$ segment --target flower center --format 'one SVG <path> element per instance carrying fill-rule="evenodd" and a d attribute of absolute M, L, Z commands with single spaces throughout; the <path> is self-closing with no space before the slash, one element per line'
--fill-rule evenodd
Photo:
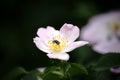
<path fill-rule="evenodd" d="M 120 35 L 118 35 L 118 31 L 120 30 L 120 24 L 118 23 L 110 23 L 108 27 L 109 31 L 110 31 L 108 36 L 108 40 L 112 40 L 111 39 L 116 37 L 116 38 L 120 39 Z"/>
<path fill-rule="evenodd" d="M 66 48 L 67 44 L 67 43 L 60 35 L 54 38 L 48 42 L 49 45 L 51 50 L 55 52 L 60 52 L 62 51 Z"/>
<path fill-rule="evenodd" d="M 114 24 L 112 27 L 113 32 L 117 32 L 120 28 L 120 26 L 118 24 Z"/>

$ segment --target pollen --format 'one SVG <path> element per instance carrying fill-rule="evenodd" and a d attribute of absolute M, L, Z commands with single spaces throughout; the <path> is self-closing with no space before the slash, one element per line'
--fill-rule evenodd
<path fill-rule="evenodd" d="M 116 32 L 120 29 L 120 25 L 118 24 L 112 24 L 111 26 L 111 30 L 114 32 Z"/>
<path fill-rule="evenodd" d="M 67 41 L 65 40 L 59 35 L 60 36 L 58 36 L 54 38 L 48 42 L 50 49 L 54 52 L 61 52 L 65 49 L 67 45 Z"/>

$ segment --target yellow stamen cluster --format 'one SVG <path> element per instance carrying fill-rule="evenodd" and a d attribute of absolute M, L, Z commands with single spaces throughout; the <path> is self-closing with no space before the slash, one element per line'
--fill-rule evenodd
<path fill-rule="evenodd" d="M 120 28 L 120 24 L 116 23 L 111 23 L 110 26 L 110 31 L 111 29 L 113 33 L 116 33 Z"/>
<path fill-rule="evenodd" d="M 112 27 L 112 29 L 115 33 L 116 32 L 120 29 L 120 26 L 116 24 Z"/>
<path fill-rule="evenodd" d="M 55 52 L 59 52 L 63 51 L 66 47 L 67 45 L 67 41 L 65 41 L 59 34 L 58 36 L 49 41 L 48 43 L 50 47 L 50 49 L 54 51 Z"/>

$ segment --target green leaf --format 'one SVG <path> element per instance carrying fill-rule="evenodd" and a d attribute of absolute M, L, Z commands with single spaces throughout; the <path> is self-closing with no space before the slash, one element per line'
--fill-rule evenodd
<path fill-rule="evenodd" d="M 53 67 L 46 68 L 46 69 L 43 76 L 43 80 L 60 80 L 64 75 L 60 67 L 52 66 Z"/>
<path fill-rule="evenodd" d="M 61 80 L 61 77 L 60 76 L 50 72 L 50 73 L 45 74 L 45 77 L 43 77 L 43 80 Z"/>
<path fill-rule="evenodd" d="M 65 77 L 65 74 L 66 76 L 68 72 L 71 67 L 70 63 L 66 62 L 62 62 L 60 65 L 60 67 Z"/>
<path fill-rule="evenodd" d="M 24 79 L 22 80 L 38 80 L 38 77 L 40 77 L 39 73 L 40 75 L 40 72 L 36 70 L 34 70 L 30 72 L 22 78 Z"/>
<path fill-rule="evenodd" d="M 79 75 L 83 74 L 81 75 L 86 74 L 84 75 L 88 74 L 87 71 L 84 66 L 83 66 L 79 64 L 64 62 L 60 63 L 62 64 L 56 66 L 50 67 L 46 69 L 43 77 L 43 80 L 62 80 L 71 79 L 71 77 Z"/>
<path fill-rule="evenodd" d="M 68 72 L 69 72 L 71 77 L 81 75 L 81 74 L 84 75 L 82 74 L 86 75 L 88 74 L 88 73 L 86 69 L 83 65 L 74 63 L 71 63 L 71 67 Z"/>
<path fill-rule="evenodd" d="M 68 62 L 60 61 L 62 62 L 58 65 L 50 67 L 45 70 L 44 77 L 43 75 L 44 80 L 58 80 L 61 79 L 59 80 L 63 79 L 67 79 L 68 77 L 68 72 L 71 66 Z"/>
<path fill-rule="evenodd" d="M 21 77 L 21 76 L 26 74 L 27 73 L 22 67 L 18 67 L 14 69 L 6 75 L 3 79 L 4 80 L 15 80 Z"/>
<path fill-rule="evenodd" d="M 95 80 L 115 80 L 113 79 L 112 78 L 112 77 L 110 73 L 108 72 L 110 71 L 101 71 L 103 72 L 98 72 L 93 75 L 96 77 Z"/>
<path fill-rule="evenodd" d="M 110 53 L 112 54 L 107 54 L 101 57 L 96 66 L 95 65 L 95 70 L 98 71 L 103 71 L 111 68 L 112 67 L 120 66 L 120 54 L 114 53 L 116 54 Z"/>
<path fill-rule="evenodd" d="M 63 76 L 63 73 L 60 67 L 53 66 L 51 67 L 50 67 L 45 70 L 45 74 L 51 73 L 56 75 Z"/>

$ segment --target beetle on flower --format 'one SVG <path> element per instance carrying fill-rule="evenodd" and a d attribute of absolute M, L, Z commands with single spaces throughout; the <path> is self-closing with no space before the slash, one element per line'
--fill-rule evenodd
<path fill-rule="evenodd" d="M 47 26 L 47 28 L 39 28 L 37 32 L 38 37 L 35 37 L 33 40 L 37 47 L 42 51 L 48 54 L 46 55 L 50 58 L 54 59 L 65 60 L 65 61 L 69 60 L 69 54 L 66 52 L 69 52 L 81 46 L 88 44 L 88 42 L 86 41 L 75 41 L 79 36 L 79 32 L 80 32 L 78 27 L 71 24 L 69 24 L 65 23 L 61 28 L 60 30 L 56 30 L 52 27 L 51 26 Z"/>

